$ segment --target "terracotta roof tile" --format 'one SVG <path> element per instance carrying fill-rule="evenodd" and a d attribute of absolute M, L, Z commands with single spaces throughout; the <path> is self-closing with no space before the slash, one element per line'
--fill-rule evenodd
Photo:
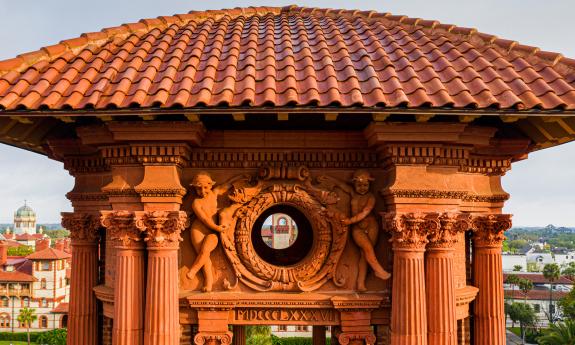
<path fill-rule="evenodd" d="M 26 258 L 30 260 L 47 260 L 62 259 L 66 259 L 71 257 L 71 255 L 62 251 L 52 248 L 48 248 L 43 250 L 35 252 L 27 256 Z"/>
<path fill-rule="evenodd" d="M 26 273 L 16 271 L 9 272 L 5 271 L 0 271 L 0 282 L 33 282 L 37 280 L 31 275 Z"/>
<path fill-rule="evenodd" d="M 0 63 L 0 109 L 58 110 L 69 108 L 187 107 L 292 106 L 428 107 L 526 109 L 575 109 L 575 61 L 557 54 L 478 32 L 472 29 L 425 20 L 368 11 L 299 8 L 293 6 L 284 8 L 259 7 L 199 12 L 144 20 L 87 34 Z"/>
<path fill-rule="evenodd" d="M 504 281 L 511 274 L 515 275 L 520 278 L 531 280 L 533 283 L 540 284 L 549 284 L 549 280 L 545 278 L 542 273 L 524 273 L 515 272 L 511 273 L 504 273 Z M 561 276 L 558 280 L 553 283 L 558 284 L 564 284 L 571 285 L 575 284 L 575 282 L 570 279 L 566 276 Z"/>

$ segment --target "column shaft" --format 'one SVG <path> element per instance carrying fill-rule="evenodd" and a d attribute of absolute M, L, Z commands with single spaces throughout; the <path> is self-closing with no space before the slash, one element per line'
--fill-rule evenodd
<path fill-rule="evenodd" d="M 326 343 L 326 327 L 324 326 L 313 326 L 312 331 L 312 344 L 315 345 L 325 345 Z"/>
<path fill-rule="evenodd" d="M 178 266 L 177 247 L 175 248 L 157 249 L 148 251 L 148 273 L 146 294 L 145 345 L 178 345 L 180 336 L 179 314 L 178 291 Z"/>
<path fill-rule="evenodd" d="M 86 243 L 84 244 L 72 243 L 72 267 L 71 278 L 67 344 L 74 345 L 97 345 L 98 341 L 97 300 L 95 295 L 92 289 L 98 284 L 98 248 L 97 243 Z"/>
<path fill-rule="evenodd" d="M 475 327 L 474 332 L 476 345 L 502 345 L 506 344 L 505 329 L 504 298 L 503 289 L 503 280 L 501 248 L 488 248 L 474 246 L 474 281 L 476 286 L 479 290 L 475 304 Z"/>
<path fill-rule="evenodd" d="M 457 345 L 457 331 L 456 308 L 455 289 L 453 269 L 453 249 L 428 248 L 426 259 L 426 288 L 428 313 L 427 317 L 428 325 L 428 343 L 431 345 Z"/>
<path fill-rule="evenodd" d="M 116 247 L 116 254 L 115 296 L 114 306 L 113 336 L 113 345 L 141 345 L 143 341 L 144 289 L 144 253 L 143 248 L 136 248 Z"/>
<path fill-rule="evenodd" d="M 409 250 L 401 248 L 394 248 L 393 280 L 392 289 L 391 344 L 394 345 L 427 345 L 427 339 L 426 304 L 425 287 L 424 262 L 424 250 Z"/>
<path fill-rule="evenodd" d="M 246 326 L 240 325 L 233 325 L 233 345 L 245 345 L 246 343 Z"/>

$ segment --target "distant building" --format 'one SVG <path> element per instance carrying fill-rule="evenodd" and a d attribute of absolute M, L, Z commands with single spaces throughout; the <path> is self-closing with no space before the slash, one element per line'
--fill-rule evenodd
<path fill-rule="evenodd" d="M 36 251 L 25 257 L 7 255 L 8 241 L 0 234 L 0 331 L 26 332 L 26 327 L 18 322 L 17 318 L 22 308 L 34 308 L 38 319 L 32 323 L 31 329 L 35 331 L 48 330 L 67 326 L 67 315 L 69 292 L 69 279 L 68 275 L 71 256 L 69 252 L 69 247 L 63 242 L 58 245 L 61 250 L 49 247 L 50 242 L 40 238 L 35 246 Z"/>
<path fill-rule="evenodd" d="M 262 237 L 265 243 L 270 247 L 276 249 L 284 249 L 291 246 L 297 237 L 298 230 L 295 221 L 288 215 L 280 213 L 275 213 L 270 216 L 271 223 L 268 225 L 264 225 L 262 232 Z"/>
<path fill-rule="evenodd" d="M 34 210 L 25 203 L 24 206 L 20 207 L 14 214 L 14 234 L 18 235 L 21 234 L 36 234 L 36 214 Z"/>
<path fill-rule="evenodd" d="M 502 257 L 503 272 L 509 272 L 514 271 L 516 265 L 517 266 L 521 266 L 521 271 L 526 271 L 527 269 L 527 259 L 526 255 L 510 254 L 503 254 Z"/>

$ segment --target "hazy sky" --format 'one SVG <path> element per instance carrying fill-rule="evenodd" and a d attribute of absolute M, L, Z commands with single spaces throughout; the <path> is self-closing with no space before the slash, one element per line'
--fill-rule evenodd
<path fill-rule="evenodd" d="M 197 10 L 252 6 L 282 6 L 294 3 L 289 1 L 233 1 L 213 0 L 209 1 L 143 0 L 136 1 L 110 0 L 87 1 L 75 0 L 24 1 L 0 0 L 0 60 L 13 57 L 18 54 L 56 43 L 61 40 L 76 37 L 85 32 L 98 31 L 103 28 L 148 18 Z M 428 19 L 475 28 L 483 32 L 537 46 L 545 50 L 560 52 L 569 57 L 575 57 L 575 34 L 572 17 L 575 12 L 575 0 L 441 0 L 347 1 L 331 0 L 327 1 L 299 1 L 297 5 L 306 6 L 374 10 Z M 551 224 L 575 227 L 575 144 L 568 144 L 532 154 L 528 160 L 516 163 L 503 180 L 505 188 L 512 196 L 504 211 L 514 214 L 514 225 L 544 225 Z M 60 222 L 59 212 L 71 209 L 64 195 L 72 188 L 73 181 L 59 162 L 53 162 L 42 156 L 0 144 L 0 223 L 12 222 L 13 212 L 26 200 L 37 211 L 40 222 Z"/>

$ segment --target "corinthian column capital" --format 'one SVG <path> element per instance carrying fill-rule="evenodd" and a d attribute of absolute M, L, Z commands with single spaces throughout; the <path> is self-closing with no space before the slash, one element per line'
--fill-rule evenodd
<path fill-rule="evenodd" d="M 441 225 L 438 213 L 388 213 L 383 215 L 387 231 L 391 233 L 393 245 L 394 249 L 423 250 L 428 242 L 428 237 L 429 233 L 440 228 Z"/>
<path fill-rule="evenodd" d="M 488 215 L 477 215 L 472 218 L 471 226 L 474 233 L 474 237 L 475 245 L 481 247 L 500 247 L 505 237 L 504 232 L 512 227 L 512 223 L 511 219 L 512 215 L 508 214 L 490 214 Z"/>
<path fill-rule="evenodd" d="M 440 226 L 430 230 L 428 239 L 429 241 L 428 247 L 435 249 L 450 249 L 456 244 L 459 233 L 467 231 L 470 227 L 472 218 L 470 214 L 450 213 L 442 213 L 439 217 Z"/>
<path fill-rule="evenodd" d="M 135 224 L 134 213 L 129 211 L 102 211 L 100 220 L 102 225 L 107 229 L 109 238 L 114 241 L 119 245 L 123 247 L 134 247 L 139 245 L 142 240 L 140 232 Z"/>
<path fill-rule="evenodd" d="M 82 243 L 96 245 L 99 237 L 98 229 L 101 227 L 98 216 L 93 214 L 76 212 L 62 212 L 62 223 L 63 227 L 70 231 L 70 236 L 74 244 L 77 245 Z"/>
<path fill-rule="evenodd" d="M 179 243 L 182 239 L 180 233 L 189 226 L 189 221 L 186 212 L 182 211 L 143 211 L 135 213 L 135 223 L 137 228 L 144 233 L 146 243 L 149 248 L 169 248 L 178 247 Z"/>

